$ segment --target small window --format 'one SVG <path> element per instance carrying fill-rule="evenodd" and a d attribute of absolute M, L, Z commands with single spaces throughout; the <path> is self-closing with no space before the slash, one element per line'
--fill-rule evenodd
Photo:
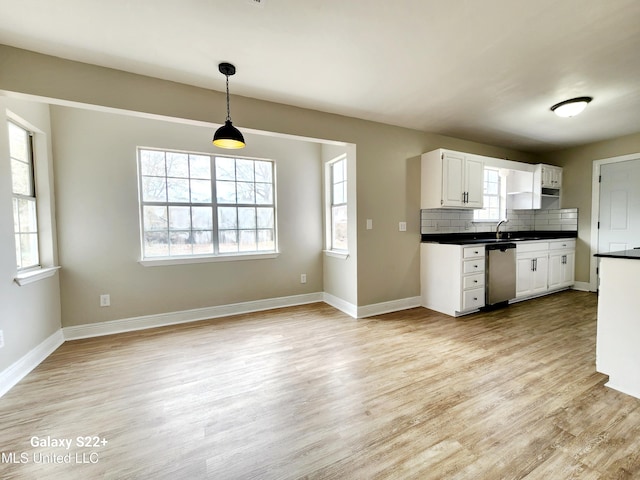
<path fill-rule="evenodd" d="M 273 161 L 149 149 L 139 149 L 140 195 L 141 203 L 143 259 L 158 258 L 230 255 L 276 252 L 276 241 L 274 165 Z"/>
<path fill-rule="evenodd" d="M 498 169 L 490 168 L 485 167 L 484 172 L 483 195 L 483 202 L 484 208 L 474 210 L 474 221 L 498 222 L 501 218 L 504 218 L 503 211 L 504 200 L 501 194 L 501 177 Z"/>
<path fill-rule="evenodd" d="M 330 232 L 329 237 L 330 241 L 329 250 L 348 251 L 347 232 L 347 174 L 346 167 L 347 163 L 345 157 L 342 157 L 329 164 L 331 184 L 330 199 Z"/>
<path fill-rule="evenodd" d="M 31 132 L 10 121 L 8 123 L 10 156 L 12 181 L 14 227 L 17 265 L 18 271 L 40 266 L 39 251 L 36 194 L 34 172 L 33 145 Z"/>

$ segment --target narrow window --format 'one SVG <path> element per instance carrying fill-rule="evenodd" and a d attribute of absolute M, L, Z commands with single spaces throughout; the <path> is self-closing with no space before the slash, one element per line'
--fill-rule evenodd
<path fill-rule="evenodd" d="M 330 250 L 348 251 L 347 232 L 347 183 L 346 158 L 342 157 L 330 163 L 331 192 L 330 205 Z"/>
<path fill-rule="evenodd" d="M 39 266 L 39 252 L 38 229 L 36 199 L 32 134 L 28 131 L 15 123 L 8 121 L 10 158 L 12 179 L 13 209 L 17 267 L 19 271 Z"/>
<path fill-rule="evenodd" d="M 474 221 L 498 222 L 501 218 L 502 208 L 504 202 L 501 196 L 500 174 L 498 169 L 485 167 L 484 172 L 483 195 L 483 202 L 484 208 L 474 210 Z"/>

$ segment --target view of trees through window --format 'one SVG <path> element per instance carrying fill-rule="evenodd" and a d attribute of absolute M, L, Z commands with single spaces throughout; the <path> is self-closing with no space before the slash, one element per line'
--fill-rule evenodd
<path fill-rule="evenodd" d="M 139 149 L 143 258 L 235 254 L 258 252 L 272 252 L 276 250 L 275 205 L 274 190 L 274 165 L 272 161 L 146 149 Z"/>
<path fill-rule="evenodd" d="M 38 230 L 33 158 L 31 133 L 13 122 L 8 122 L 10 159 L 11 165 L 14 225 L 17 265 L 18 270 L 39 266 Z"/>

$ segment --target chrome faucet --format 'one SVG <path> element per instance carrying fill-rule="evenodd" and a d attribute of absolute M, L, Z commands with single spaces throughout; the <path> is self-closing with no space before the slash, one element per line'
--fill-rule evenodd
<path fill-rule="evenodd" d="M 500 221 L 499 221 L 496 227 L 496 239 L 500 239 L 500 228 L 501 224 L 509 222 L 508 221 L 508 219 L 504 219 Z"/>

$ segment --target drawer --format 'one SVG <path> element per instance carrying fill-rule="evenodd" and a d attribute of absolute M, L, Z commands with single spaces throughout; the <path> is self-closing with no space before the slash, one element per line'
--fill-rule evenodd
<path fill-rule="evenodd" d="M 477 288 L 470 290 L 464 291 L 462 295 L 462 307 L 463 311 L 471 309 L 479 308 L 485 305 L 485 288 Z"/>
<path fill-rule="evenodd" d="M 463 286 L 463 290 L 467 290 L 476 288 L 480 287 L 484 287 L 485 283 L 485 273 L 478 273 L 480 274 L 467 275 L 462 278 Z"/>
<path fill-rule="evenodd" d="M 479 246 L 463 247 L 463 257 L 464 259 L 477 257 L 484 257 L 485 255 L 485 249 L 484 245 Z"/>
<path fill-rule="evenodd" d="M 484 257 L 474 260 L 469 260 L 463 261 L 463 272 L 464 274 L 480 272 L 485 272 L 485 258 Z"/>
<path fill-rule="evenodd" d="M 565 240 L 560 240 L 549 242 L 549 250 L 558 250 L 571 249 L 575 249 L 576 244 L 576 240 L 574 239 L 563 239 Z"/>
<path fill-rule="evenodd" d="M 549 242 L 523 242 L 516 242 L 516 254 L 527 252 L 548 251 L 549 247 Z"/>

